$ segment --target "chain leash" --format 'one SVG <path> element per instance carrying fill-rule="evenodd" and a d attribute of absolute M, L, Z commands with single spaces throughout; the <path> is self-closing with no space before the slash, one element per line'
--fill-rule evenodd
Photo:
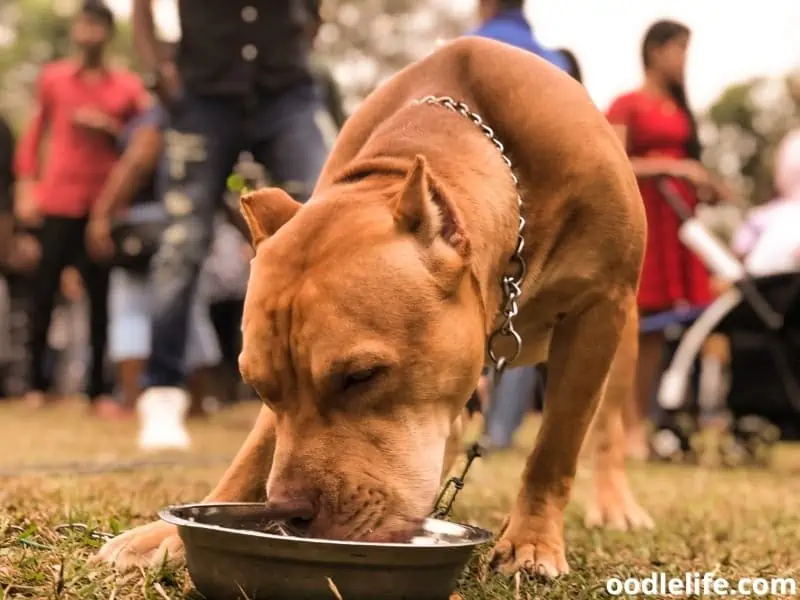
<path fill-rule="evenodd" d="M 431 515 L 432 518 L 442 518 L 448 516 L 458 492 L 463 488 L 466 475 L 475 459 L 482 456 L 483 450 L 479 442 L 474 442 L 467 451 L 467 461 L 459 476 L 455 476 L 450 478 L 442 489 L 435 503 L 435 508 Z"/>
<path fill-rule="evenodd" d="M 526 223 L 523 213 L 522 197 L 520 191 L 518 178 L 514 172 L 512 162 L 506 153 L 504 146 L 496 136 L 494 130 L 485 123 L 482 118 L 465 104 L 447 96 L 436 96 L 430 95 L 414 101 L 414 104 L 425 104 L 444 107 L 469 119 L 499 151 L 502 159 L 508 168 L 515 187 L 519 217 L 516 246 L 509 260 L 509 268 L 501 278 L 502 302 L 500 311 L 501 321 L 499 325 L 489 336 L 487 342 L 487 350 L 497 376 L 502 375 L 509 363 L 513 362 L 520 354 L 522 343 L 521 335 L 516 331 L 513 321 L 519 310 L 518 301 L 521 295 L 521 285 L 526 274 L 527 266 L 522 254 L 525 244 L 523 234 Z M 447 516 L 459 491 L 463 488 L 466 475 L 475 458 L 481 456 L 483 451 L 479 443 L 475 443 L 467 451 L 467 462 L 460 476 L 451 478 L 445 485 L 436 502 L 432 517 L 439 518 Z M 513 341 L 513 350 L 509 356 L 500 355 L 496 346 L 504 338 Z"/>

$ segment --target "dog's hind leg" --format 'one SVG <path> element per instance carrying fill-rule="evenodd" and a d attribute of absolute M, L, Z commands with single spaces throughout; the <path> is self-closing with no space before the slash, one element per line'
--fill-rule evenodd
<path fill-rule="evenodd" d="M 274 451 L 275 429 L 274 413 L 264 405 L 251 431 L 233 461 L 211 493 L 205 498 L 204 502 L 250 502 L 265 501 L 266 482 L 271 466 Z M 141 567 L 159 566 L 165 562 L 177 563 L 183 560 L 183 546 L 175 526 L 161 521 L 157 521 L 133 529 L 107 542 L 92 560 L 113 564 L 120 571 Z"/>
<path fill-rule="evenodd" d="M 635 310 L 630 310 L 622 338 L 613 363 L 604 395 L 591 433 L 594 467 L 593 497 L 589 503 L 586 515 L 586 526 L 605 526 L 621 530 L 653 527 L 651 517 L 637 504 L 629 487 L 625 464 L 627 446 L 623 420 L 623 412 L 627 403 L 632 401 L 635 391 L 636 366 L 638 351 L 638 316 Z"/>
<path fill-rule="evenodd" d="M 580 451 L 601 399 L 626 321 L 626 312 L 635 299 L 632 290 L 622 290 L 604 297 L 588 299 L 568 314 L 555 326 L 548 356 L 548 378 L 543 419 L 536 444 L 524 471 L 522 487 L 510 515 L 508 526 L 495 547 L 492 564 L 507 575 L 521 570 L 550 577 L 568 572 L 563 535 L 564 509 L 570 497 Z"/>

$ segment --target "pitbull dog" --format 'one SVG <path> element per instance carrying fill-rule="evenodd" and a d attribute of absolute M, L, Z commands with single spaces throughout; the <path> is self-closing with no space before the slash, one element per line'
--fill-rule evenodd
<path fill-rule="evenodd" d="M 303 207 L 279 189 L 264 189 L 241 198 L 255 251 L 243 319 L 242 376 L 257 390 L 265 405 L 235 460 L 206 501 L 268 501 L 275 513 L 319 537 L 374 541 L 407 540 L 431 510 L 439 487 L 460 445 L 460 416 L 487 358 L 487 336 L 496 330 L 505 296 L 501 284 L 518 243 L 520 209 L 524 218 L 522 257 L 527 264 L 514 323 L 523 343 L 514 365 L 548 362 L 549 375 L 542 426 L 523 475 L 521 489 L 494 551 L 494 564 L 506 574 L 521 570 L 552 576 L 567 572 L 562 524 L 582 445 L 593 420 L 596 435 L 594 492 L 586 522 L 620 528 L 650 526 L 650 519 L 633 498 L 625 474 L 621 405 L 632 392 L 637 338 L 636 295 L 646 236 L 643 206 L 623 145 L 579 84 L 538 57 L 491 40 L 468 38 L 451 43 L 405 69 L 369 96 L 342 130 L 310 201 Z M 123 568 L 180 556 L 181 544 L 173 525 L 152 522 L 107 543 L 98 557 Z M 430 95 L 450 97 L 470 107 L 468 116 L 437 102 L 415 102 Z M 492 350 L 510 356 L 517 350 L 508 335 Z M 491 130 L 479 127 L 476 114 Z"/>

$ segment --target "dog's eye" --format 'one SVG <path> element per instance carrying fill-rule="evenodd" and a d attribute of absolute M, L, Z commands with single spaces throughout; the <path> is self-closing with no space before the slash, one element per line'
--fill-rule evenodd
<path fill-rule="evenodd" d="M 352 388 L 366 384 L 376 379 L 377 376 L 383 372 L 382 367 L 372 367 L 374 368 L 360 369 L 346 374 L 343 379 L 342 384 L 343 391 L 346 391 Z"/>

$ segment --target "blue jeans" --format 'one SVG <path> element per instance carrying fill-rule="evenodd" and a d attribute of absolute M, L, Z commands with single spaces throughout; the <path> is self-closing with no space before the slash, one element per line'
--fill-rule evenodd
<path fill-rule="evenodd" d="M 144 386 L 183 386 L 185 378 L 184 354 L 187 335 L 187 325 L 200 268 L 209 251 L 215 214 L 222 204 L 228 176 L 242 151 L 248 150 L 267 168 L 273 181 L 302 203 L 308 199 L 326 158 L 328 150 L 317 122 L 318 114 L 324 110 L 312 85 L 292 89 L 280 95 L 261 98 L 255 105 L 246 106 L 241 102 L 186 94 L 171 110 L 170 127 L 165 136 L 165 148 L 168 165 L 168 181 L 164 202 L 170 222 L 163 235 L 159 251 L 152 261 L 151 280 L 153 287 L 153 322 L 151 351 Z"/>
<path fill-rule="evenodd" d="M 538 368 L 526 366 L 508 369 L 497 381 L 486 418 L 485 431 L 489 446 L 493 448 L 511 448 L 514 433 L 522 423 L 526 414 L 533 406 L 536 395 L 543 393 L 543 380 Z"/>

